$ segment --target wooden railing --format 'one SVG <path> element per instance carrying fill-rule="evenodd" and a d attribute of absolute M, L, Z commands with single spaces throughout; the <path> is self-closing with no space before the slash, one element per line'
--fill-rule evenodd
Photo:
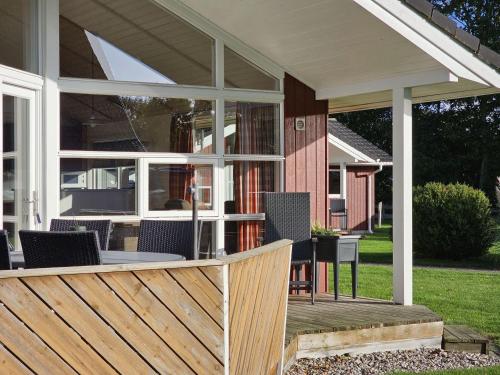
<path fill-rule="evenodd" d="M 141 374 L 150 373 L 173 374 L 275 374 L 281 372 L 283 353 L 291 243 L 285 240 L 243 253 L 215 260 L 178 262 L 4 271 L 0 272 L 0 364 L 2 373 L 39 374 Z"/>

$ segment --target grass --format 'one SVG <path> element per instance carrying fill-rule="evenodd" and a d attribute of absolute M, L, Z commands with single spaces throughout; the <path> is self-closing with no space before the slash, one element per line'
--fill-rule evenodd
<path fill-rule="evenodd" d="M 488 272 L 432 268 L 420 268 L 416 267 L 413 271 L 414 289 L 414 303 L 425 305 L 441 316 L 447 324 L 464 324 L 474 328 L 494 339 L 500 345 L 500 321 L 499 317 L 500 305 L 500 272 Z M 389 238 L 390 225 L 384 225 L 372 235 L 361 241 L 360 250 L 361 265 L 359 267 L 359 283 L 358 294 L 361 296 L 392 300 L 392 266 L 365 264 L 370 261 L 378 263 L 392 263 L 392 244 Z M 351 286 L 349 265 L 342 265 L 340 275 L 340 292 L 349 296 Z M 490 251 L 490 255 L 500 257 L 500 221 L 498 227 L 498 239 Z M 439 263 L 440 266 L 452 267 L 455 263 Z M 330 285 L 333 285 L 333 271 L 330 266 Z M 419 260 L 415 264 L 422 264 Z"/>
<path fill-rule="evenodd" d="M 450 370 L 438 371 L 434 371 L 419 373 L 422 375 L 496 375 L 500 374 L 500 366 L 493 366 L 492 367 L 478 368 L 470 369 Z M 389 375 L 408 375 L 408 372 L 394 372 Z"/>
<path fill-rule="evenodd" d="M 389 238 L 389 233 L 392 226 L 388 223 L 384 223 L 381 227 L 377 227 L 373 234 L 367 235 L 360 241 L 360 261 L 363 263 L 371 263 L 392 264 L 392 243 Z M 500 270 L 500 215 L 497 215 L 495 219 L 497 223 L 496 232 L 497 233 L 496 240 L 486 255 L 475 259 L 470 259 L 459 261 L 436 259 L 430 259 L 414 258 L 414 265 L 419 266 L 455 267 L 466 268 L 491 269 Z"/>
<path fill-rule="evenodd" d="M 500 320 L 497 315 L 500 310 L 500 273 L 472 271 L 465 271 L 442 269 L 420 269 L 416 268 L 413 272 L 414 288 L 414 303 L 425 305 L 438 314 L 449 324 L 464 324 L 474 328 L 494 339 L 500 345 Z M 363 296 L 388 300 L 392 300 L 392 270 L 391 266 L 361 264 L 359 268 L 359 278 L 358 295 Z M 349 265 L 342 265 L 340 273 L 340 293 L 348 295 L 351 291 L 351 285 Z M 333 273 L 330 267 L 330 285 L 333 285 Z"/>

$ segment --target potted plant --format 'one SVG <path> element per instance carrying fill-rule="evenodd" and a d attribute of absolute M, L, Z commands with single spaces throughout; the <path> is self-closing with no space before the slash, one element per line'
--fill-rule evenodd
<path fill-rule="evenodd" d="M 340 238 L 340 233 L 331 229 L 324 227 L 317 223 L 315 223 L 311 228 L 311 234 L 313 238 L 317 238 L 318 240 L 316 251 L 316 256 L 318 261 L 334 261 L 334 253 L 339 236 Z"/>

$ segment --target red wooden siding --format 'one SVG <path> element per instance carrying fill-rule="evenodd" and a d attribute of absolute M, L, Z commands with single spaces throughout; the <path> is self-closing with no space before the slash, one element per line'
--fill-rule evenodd
<path fill-rule="evenodd" d="M 285 146 L 285 191 L 311 192 L 311 218 L 313 222 L 317 221 L 325 225 L 328 213 L 327 204 L 327 149 L 326 122 L 328 114 L 328 102 L 315 100 L 315 92 L 301 82 L 286 73 L 284 83 L 285 99 L 284 103 L 285 121 L 284 142 Z M 294 127 L 295 117 L 306 117 L 306 131 L 295 131 Z"/>
<path fill-rule="evenodd" d="M 347 194 L 348 218 L 348 228 L 354 231 L 363 231 L 368 230 L 368 217 L 374 215 L 375 202 L 375 198 L 374 194 L 375 190 L 374 185 L 374 178 L 372 177 L 371 191 L 368 193 L 368 176 L 374 176 L 375 167 L 353 167 L 347 167 Z M 368 212 L 368 194 L 371 194 L 372 203 L 371 212 Z"/>
<path fill-rule="evenodd" d="M 286 73 L 284 81 L 284 111 L 285 115 L 284 124 L 285 166 L 285 191 L 292 192 L 311 192 L 311 220 L 326 225 L 328 214 L 328 182 L 327 178 L 328 164 L 326 128 L 328 112 L 328 100 L 321 101 L 315 100 L 315 91 Z M 320 268 L 320 291 L 326 291 L 328 283 L 326 265 L 322 264 Z M 306 117 L 306 131 L 294 131 L 295 117 Z"/>

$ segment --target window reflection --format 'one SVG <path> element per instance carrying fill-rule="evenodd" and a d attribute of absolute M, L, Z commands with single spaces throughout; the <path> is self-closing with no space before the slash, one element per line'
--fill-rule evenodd
<path fill-rule="evenodd" d="M 245 154 L 274 155 L 279 154 L 279 104 L 259 103 L 235 102 L 225 102 L 224 147 L 226 154 Z"/>
<path fill-rule="evenodd" d="M 225 163 L 224 173 L 225 177 L 225 214 L 244 214 L 263 213 L 264 209 L 262 203 L 262 193 L 267 192 L 275 192 L 279 184 L 279 162 L 267 161 L 231 161 Z"/>
<path fill-rule="evenodd" d="M 153 211 L 188 210 L 192 210 L 192 201 L 189 187 L 196 183 L 199 197 L 198 206 L 200 210 L 209 210 L 213 209 L 213 169 L 212 165 L 200 164 L 149 164 L 149 210 Z"/>
<path fill-rule="evenodd" d="M 213 152 L 214 148 L 213 126 L 215 121 L 214 105 L 212 101 L 184 99 L 129 96 L 115 96 L 72 94 L 62 93 L 61 98 L 61 149 L 66 150 L 132 151 L 147 152 L 203 153 L 208 154 Z"/>
<path fill-rule="evenodd" d="M 111 160 L 89 159 L 61 159 L 60 185 L 61 192 L 60 203 L 60 216 L 101 215 L 136 215 L 136 167 L 135 160 Z"/>
<path fill-rule="evenodd" d="M 121 5 L 112 0 L 103 0 L 92 2 L 85 0 L 60 0 L 60 62 L 61 76 L 68 77 L 106 79 L 107 80 L 213 86 L 213 54 L 214 40 L 153 1 L 145 0 L 129 1 Z"/>
<path fill-rule="evenodd" d="M 224 54 L 225 88 L 236 88 L 260 90 L 279 90 L 279 80 L 267 73 L 227 47 L 224 47 Z"/>
<path fill-rule="evenodd" d="M 263 237 L 264 231 L 264 221 L 227 221 L 224 223 L 225 227 L 225 250 L 227 254 L 244 251 L 260 246 L 258 239 Z"/>
<path fill-rule="evenodd" d="M 6 65 L 15 68 L 28 71 L 36 74 L 38 70 L 37 55 L 37 23 L 36 0 L 0 0 L 0 64 Z"/>

